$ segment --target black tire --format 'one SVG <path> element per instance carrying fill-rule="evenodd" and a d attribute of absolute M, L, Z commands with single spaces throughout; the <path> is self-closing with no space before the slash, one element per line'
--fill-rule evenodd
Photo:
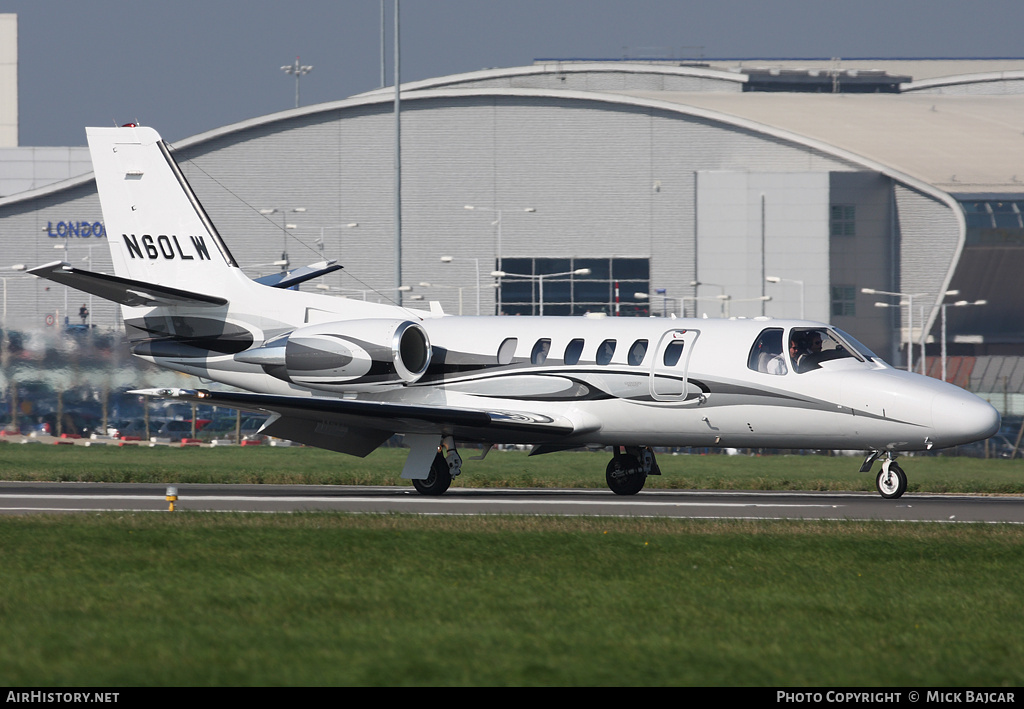
<path fill-rule="evenodd" d="M 881 496 L 886 499 L 898 499 L 903 495 L 907 488 L 907 476 L 897 463 L 893 462 L 889 464 L 888 473 L 887 474 L 884 464 L 876 478 L 876 488 Z"/>
<path fill-rule="evenodd" d="M 633 460 L 631 456 L 625 456 L 615 455 L 609 463 L 606 469 L 606 480 L 608 487 L 617 495 L 635 495 L 643 489 L 646 481 L 646 476 L 638 461 Z"/>
<path fill-rule="evenodd" d="M 413 479 L 413 485 L 416 490 L 423 495 L 438 496 L 444 494 L 450 486 L 452 479 L 448 465 L 443 455 L 439 452 L 432 463 L 428 477 L 425 479 Z"/>

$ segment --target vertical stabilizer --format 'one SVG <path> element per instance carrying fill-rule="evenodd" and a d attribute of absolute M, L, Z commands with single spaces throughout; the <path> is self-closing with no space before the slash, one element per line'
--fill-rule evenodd
<path fill-rule="evenodd" d="M 230 297 L 229 289 L 246 280 L 157 132 L 149 127 L 128 126 L 119 128 L 86 128 L 108 240 L 116 275 L 134 280 Z"/>

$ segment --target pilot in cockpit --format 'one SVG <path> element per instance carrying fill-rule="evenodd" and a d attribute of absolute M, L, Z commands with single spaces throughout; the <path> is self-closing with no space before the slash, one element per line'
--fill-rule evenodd
<path fill-rule="evenodd" d="M 794 333 L 791 339 L 791 355 L 793 359 L 795 369 L 799 374 L 818 367 L 823 341 L 822 334 L 816 330 Z"/>

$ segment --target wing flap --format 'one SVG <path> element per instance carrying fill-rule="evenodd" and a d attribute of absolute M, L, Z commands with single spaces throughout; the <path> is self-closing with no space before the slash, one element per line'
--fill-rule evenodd
<path fill-rule="evenodd" d="M 137 394 L 173 398 L 200 403 L 277 414 L 263 429 L 264 433 L 315 446 L 364 457 L 395 433 L 452 435 L 459 440 L 477 442 L 511 442 L 534 443 L 559 440 L 581 431 L 570 420 L 523 412 L 489 411 L 373 401 L 179 389 L 149 389 L 132 392 Z"/>
<path fill-rule="evenodd" d="M 345 425 L 338 423 L 275 414 L 273 418 L 259 431 L 264 434 L 324 449 L 360 457 L 364 457 L 375 450 L 392 436 L 394 432 L 383 429 Z"/>
<path fill-rule="evenodd" d="M 29 274 L 75 288 L 84 292 L 124 305 L 136 307 L 189 305 L 207 307 L 218 307 L 226 305 L 228 301 L 222 298 L 75 268 L 66 262 L 58 261 L 26 270 Z"/>

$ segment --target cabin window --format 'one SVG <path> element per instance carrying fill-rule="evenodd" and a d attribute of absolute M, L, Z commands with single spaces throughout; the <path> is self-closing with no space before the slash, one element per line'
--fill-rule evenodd
<path fill-rule="evenodd" d="M 748 368 L 763 373 L 778 375 L 783 375 L 787 373 L 788 369 L 783 348 L 783 330 L 779 328 L 771 328 L 762 331 L 755 341 L 748 357 Z"/>
<path fill-rule="evenodd" d="M 500 344 L 497 354 L 497 360 L 499 365 L 506 365 L 511 363 L 517 347 L 517 338 L 507 338 Z"/>
<path fill-rule="evenodd" d="M 632 366 L 639 366 L 644 360 L 648 346 L 648 340 L 636 340 L 630 348 L 628 356 L 628 364 Z"/>
<path fill-rule="evenodd" d="M 609 339 L 602 342 L 597 351 L 596 362 L 599 365 L 606 365 L 610 363 L 614 354 L 616 344 L 616 340 Z"/>
<path fill-rule="evenodd" d="M 584 346 L 584 339 L 573 339 L 567 346 L 564 355 L 564 363 L 567 365 L 575 365 L 579 362 Z"/>
<path fill-rule="evenodd" d="M 531 363 L 537 365 L 544 364 L 549 354 L 551 339 L 539 339 L 534 346 L 531 355 Z"/>
<path fill-rule="evenodd" d="M 684 348 L 684 342 L 681 340 L 677 340 L 669 343 L 666 347 L 663 356 L 663 364 L 668 367 L 676 366 L 680 361 Z"/>

